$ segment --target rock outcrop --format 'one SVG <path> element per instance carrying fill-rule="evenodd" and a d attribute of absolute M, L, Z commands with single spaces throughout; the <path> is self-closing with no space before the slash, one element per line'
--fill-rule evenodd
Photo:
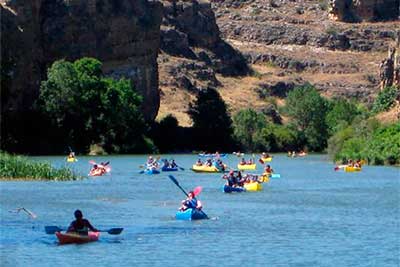
<path fill-rule="evenodd" d="M 400 4 L 399 0 L 330 0 L 330 10 L 329 14 L 330 18 L 339 21 L 351 22 L 370 21 L 377 21 L 396 20 L 400 18 L 400 10 L 399 6 Z"/>
<path fill-rule="evenodd" d="M 40 81 L 45 78 L 47 69 L 55 60 L 62 59 L 73 60 L 83 57 L 88 56 L 97 58 L 103 62 L 104 72 L 111 76 L 128 78 L 132 80 L 135 87 L 144 97 L 143 107 L 145 116 L 150 120 L 154 119 L 157 113 L 159 105 L 158 75 L 157 58 L 160 41 L 160 26 L 162 18 L 162 3 L 143 0 L 64 0 L 60 1 L 40 0 L 25 1 L 21 0 L 0 0 L 1 5 L 2 55 L 2 112 L 9 112 L 30 108 L 39 91 Z"/>
<path fill-rule="evenodd" d="M 380 65 L 380 88 L 383 89 L 389 86 L 396 86 L 400 88 L 400 30 L 397 35 L 397 39 L 395 45 L 391 47 L 389 47 L 388 52 L 388 56 Z"/>
<path fill-rule="evenodd" d="M 217 72 L 227 76 L 244 75 L 249 73 L 249 69 L 243 56 L 238 51 L 234 49 L 220 37 L 220 32 L 215 19 L 215 15 L 209 2 L 203 1 L 181 1 L 174 0 L 170 1 L 163 1 L 164 7 L 164 17 L 161 30 L 161 49 L 168 54 L 173 55 L 182 56 L 191 59 L 202 61 Z"/>

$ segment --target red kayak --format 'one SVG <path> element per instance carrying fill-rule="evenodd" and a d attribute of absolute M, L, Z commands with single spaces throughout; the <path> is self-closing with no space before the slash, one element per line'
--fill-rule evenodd
<path fill-rule="evenodd" d="M 100 234 L 100 232 L 88 232 L 88 235 L 80 235 L 76 233 L 65 233 L 57 232 L 55 233 L 59 241 L 59 244 L 79 244 L 91 242 L 96 241 L 98 241 Z"/>

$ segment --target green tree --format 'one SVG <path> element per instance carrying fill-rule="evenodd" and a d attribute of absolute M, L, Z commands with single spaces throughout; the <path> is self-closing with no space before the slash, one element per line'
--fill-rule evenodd
<path fill-rule="evenodd" d="M 308 84 L 294 89 L 293 91 L 289 92 L 286 101 L 286 112 L 292 118 L 292 122 L 299 131 L 303 132 L 309 149 L 315 151 L 321 151 L 326 147 L 328 135 L 327 127 L 325 118 L 328 110 L 328 105 L 326 100 L 318 93 L 314 87 Z"/>
<path fill-rule="evenodd" d="M 360 114 L 360 113 L 355 103 L 349 101 L 345 99 L 340 98 L 338 99 L 333 99 L 330 103 L 330 107 L 327 113 L 326 117 L 326 121 L 329 131 L 330 136 L 337 131 L 346 127 L 351 124 L 353 120 L 356 116 Z"/>
<path fill-rule="evenodd" d="M 262 129 L 266 127 L 267 123 L 266 122 L 266 116 L 251 109 L 244 109 L 235 114 L 233 118 L 234 135 L 236 139 L 242 146 L 242 148 L 251 151 L 256 151 L 261 144 L 259 139 L 261 138 L 260 133 Z"/>
<path fill-rule="evenodd" d="M 224 150 L 232 148 L 235 145 L 232 137 L 233 132 L 232 127 L 232 121 L 227 111 L 227 107 L 220 95 L 214 88 L 208 88 L 208 89 L 200 91 L 195 102 L 190 104 L 188 113 L 193 121 L 193 128 L 195 132 L 195 141 L 199 146 L 200 149 L 208 151 L 220 150 Z"/>
<path fill-rule="evenodd" d="M 57 61 L 48 69 L 48 79 L 42 82 L 38 104 L 43 113 L 53 125 L 52 132 L 59 132 L 59 136 L 63 136 L 59 142 L 66 146 L 71 146 L 81 151 L 86 151 L 90 145 L 95 143 L 103 145 L 109 152 L 124 152 L 139 151 L 144 149 L 144 138 L 145 124 L 139 109 L 141 98 L 134 90 L 129 80 L 124 79 L 116 80 L 104 76 L 101 69 L 102 65 L 100 61 L 92 58 L 83 58 L 72 63 L 64 60 Z"/>

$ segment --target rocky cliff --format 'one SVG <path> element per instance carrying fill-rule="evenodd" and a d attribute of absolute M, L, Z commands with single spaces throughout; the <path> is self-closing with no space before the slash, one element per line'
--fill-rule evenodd
<path fill-rule="evenodd" d="M 156 116 L 159 106 L 158 74 L 157 59 L 160 41 L 160 26 L 162 18 L 162 6 L 160 2 L 152 2 L 145 0 L 123 0 L 119 1 L 107 0 L 33 0 L 29 1 L 19 0 L 1 0 L 2 62 L 2 112 L 9 112 L 29 108 L 38 93 L 41 79 L 45 78 L 47 68 L 56 60 L 64 58 L 72 60 L 86 56 L 95 57 L 101 60 L 104 64 L 104 72 L 109 75 L 119 77 L 123 76 L 132 80 L 135 87 L 144 97 L 144 103 L 143 107 L 147 118 L 152 119 Z"/>
<path fill-rule="evenodd" d="M 400 0 L 330 0 L 330 17 L 335 20 L 342 21 L 350 22 L 371 21 L 375 21 L 396 20 L 400 18 Z"/>

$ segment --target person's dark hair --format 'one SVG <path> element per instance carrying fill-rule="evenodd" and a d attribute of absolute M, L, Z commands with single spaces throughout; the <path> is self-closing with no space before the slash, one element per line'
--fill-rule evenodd
<path fill-rule="evenodd" d="M 74 213 L 74 215 L 76 219 L 84 217 L 83 216 L 83 215 L 81 211 L 80 210 L 76 210 Z"/>

